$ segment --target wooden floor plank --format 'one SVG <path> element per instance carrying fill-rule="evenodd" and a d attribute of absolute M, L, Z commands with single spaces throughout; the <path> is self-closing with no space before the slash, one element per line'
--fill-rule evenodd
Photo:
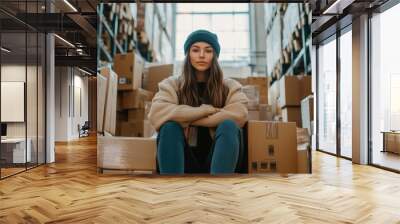
<path fill-rule="evenodd" d="M 96 137 L 90 137 L 56 146 L 56 163 L 37 168 L 0 181 L 0 223 L 400 223 L 400 175 L 372 167 L 353 164 L 349 161 L 318 152 L 313 152 L 313 175 L 290 175 L 286 176 L 277 174 L 261 175 L 197 176 L 189 175 L 181 177 L 171 176 L 98 174 L 96 170 Z"/>

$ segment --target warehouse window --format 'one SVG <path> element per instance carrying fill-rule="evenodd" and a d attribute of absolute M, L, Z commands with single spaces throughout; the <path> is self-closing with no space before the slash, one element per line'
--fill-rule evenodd
<path fill-rule="evenodd" d="M 319 135 L 318 144 L 318 149 L 328 152 L 336 154 L 336 131 L 337 133 L 336 124 L 336 98 L 337 94 L 336 89 L 336 77 L 337 73 L 336 66 L 336 36 L 334 36 L 331 41 L 325 44 L 319 46 L 318 51 L 319 62 L 318 67 L 318 89 L 322 90 L 318 92 L 318 118 L 318 137 Z"/>
<path fill-rule="evenodd" d="M 398 41 L 400 37 L 400 32 L 395 28 L 400 20 L 400 3 L 384 12 L 373 16 L 371 20 L 372 37 L 371 62 L 372 71 L 371 74 L 371 113 L 372 153 L 372 163 L 378 165 L 393 169 L 400 170 L 400 102 L 399 98 L 400 94 L 400 69 L 398 65 L 398 55 L 400 48 Z"/>
<path fill-rule="evenodd" d="M 235 63 L 240 65 L 246 65 L 249 63 L 250 43 L 249 20 L 249 4 L 247 3 L 242 4 L 228 3 L 223 3 L 213 4 L 211 8 L 209 4 L 199 3 L 177 3 L 176 30 L 176 60 L 181 61 L 184 59 L 183 44 L 188 35 L 193 31 L 199 29 L 206 29 L 217 34 L 218 36 L 221 47 L 221 51 L 219 59 L 223 63 Z"/>
<path fill-rule="evenodd" d="M 341 155 L 350 158 L 352 157 L 352 33 L 350 29 L 349 31 L 341 35 L 340 40 L 340 137 L 340 149 Z"/>

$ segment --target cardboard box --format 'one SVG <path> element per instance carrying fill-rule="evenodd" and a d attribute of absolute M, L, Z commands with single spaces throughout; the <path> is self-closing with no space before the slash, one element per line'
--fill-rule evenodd
<path fill-rule="evenodd" d="M 297 172 L 300 173 L 310 173 L 309 157 L 311 157 L 308 155 L 309 153 L 308 149 L 300 149 L 298 150 L 297 151 Z"/>
<path fill-rule="evenodd" d="M 126 54 L 116 54 L 114 57 L 114 69 L 116 73 L 117 73 L 119 77 L 118 82 L 118 90 L 135 90 L 142 87 L 142 75 L 144 66 L 144 62 L 140 55 L 136 55 L 138 54 L 131 52 Z"/>
<path fill-rule="evenodd" d="M 145 115 L 146 115 L 144 107 L 143 109 L 133 109 L 127 110 L 127 117 L 128 119 L 126 120 L 131 121 L 143 120 L 147 119 Z"/>
<path fill-rule="evenodd" d="M 243 86 L 247 85 L 248 83 L 247 82 L 247 78 L 243 78 L 233 77 L 232 79 L 236 80 L 237 81 Z"/>
<path fill-rule="evenodd" d="M 173 64 L 151 64 L 147 65 L 144 72 L 143 83 L 143 87 L 144 89 L 155 93 L 158 92 L 158 83 L 167 78 L 173 74 Z"/>
<path fill-rule="evenodd" d="M 296 128 L 295 123 L 291 122 L 251 121 L 250 121 L 248 123 L 248 157 L 249 173 L 263 173 L 268 172 L 291 173 L 297 173 L 297 151 Z"/>
<path fill-rule="evenodd" d="M 296 122 L 297 127 L 302 127 L 301 124 L 301 108 L 299 107 L 284 107 L 286 108 L 282 108 L 282 120 L 285 122 Z"/>
<path fill-rule="evenodd" d="M 259 103 L 262 104 L 268 104 L 268 89 L 269 81 L 268 77 L 248 77 L 247 80 L 247 85 L 253 85 L 258 86 L 259 92 Z"/>
<path fill-rule="evenodd" d="M 311 75 L 302 75 L 300 81 L 300 99 L 304 99 L 306 97 L 310 95 L 312 95 L 312 80 Z"/>
<path fill-rule="evenodd" d="M 108 132 L 115 135 L 116 124 L 117 108 L 117 94 L 118 76 L 113 70 L 108 67 L 103 67 L 105 68 L 100 69 L 100 74 L 97 74 L 97 120 L 98 132 Z"/>
<path fill-rule="evenodd" d="M 247 108 L 250 110 L 258 110 L 259 100 L 259 87 L 255 85 L 247 85 L 242 87 L 242 92 L 246 95 L 248 99 Z"/>
<path fill-rule="evenodd" d="M 126 110 L 122 110 L 124 111 L 117 111 L 117 118 L 116 116 L 117 121 L 128 121 L 128 111 Z"/>
<path fill-rule="evenodd" d="M 142 120 L 131 121 L 133 120 L 126 122 L 120 122 L 120 136 L 133 137 L 144 137 L 144 121 Z"/>
<path fill-rule="evenodd" d="M 279 91 L 280 93 L 279 102 L 278 102 L 280 107 L 291 106 L 300 106 L 300 83 L 297 76 L 283 76 L 279 81 Z"/>
<path fill-rule="evenodd" d="M 100 74 L 99 74 L 97 74 L 97 128 L 98 132 L 103 132 L 104 120 L 104 114 L 106 106 L 107 93 L 108 83 L 108 76 L 104 75 L 101 74 L 106 72 L 108 71 L 100 71 Z M 100 70 L 104 70 L 106 68 L 104 68 Z"/>
<path fill-rule="evenodd" d="M 251 76 L 252 77 L 247 77 L 247 85 L 253 85 L 264 86 L 268 86 L 269 82 L 268 84 L 269 80 L 268 77 L 264 76 L 263 77 L 259 77 Z"/>
<path fill-rule="evenodd" d="M 300 145 L 306 144 L 310 144 L 310 136 L 308 130 L 309 129 L 303 128 L 298 128 L 296 129 L 297 135 L 297 144 Z"/>
<path fill-rule="evenodd" d="M 272 111 L 272 107 L 270 105 L 264 104 L 259 104 L 257 108 L 257 110 L 248 110 L 248 120 L 255 120 L 268 121 L 272 121 L 273 117 Z"/>
<path fill-rule="evenodd" d="M 311 142 L 309 133 L 308 129 L 304 128 L 296 128 L 297 134 L 297 155 L 298 173 L 311 173 L 310 166 L 311 168 L 310 160 L 311 156 L 309 153 L 309 149 Z"/>
<path fill-rule="evenodd" d="M 154 95 L 153 92 L 152 92 L 139 88 L 139 89 L 131 91 L 127 91 L 121 92 L 119 94 L 119 110 L 130 109 L 136 109 L 145 108 L 146 102 L 147 101 L 151 101 Z"/>
<path fill-rule="evenodd" d="M 260 116 L 260 120 L 272 121 L 273 119 L 272 106 L 267 104 L 260 104 L 259 106 Z"/>
<path fill-rule="evenodd" d="M 303 128 L 307 128 L 310 134 L 314 134 L 311 132 L 312 128 L 311 123 L 314 119 L 314 99 L 313 95 L 310 95 L 302 100 L 301 103 L 301 108 L 302 126 Z"/>
<path fill-rule="evenodd" d="M 385 150 L 389 152 L 398 153 L 400 153 L 400 133 L 396 132 L 392 133 L 386 133 L 385 136 L 385 146 L 386 144 Z"/>
<path fill-rule="evenodd" d="M 97 153 L 97 167 L 103 169 L 137 170 L 145 170 L 156 171 L 156 151 L 157 147 L 155 138 L 145 138 L 125 137 L 103 136 L 98 136 Z"/>
<path fill-rule="evenodd" d="M 283 76 L 279 81 L 279 105 L 281 108 L 291 106 L 300 106 L 301 100 L 307 96 L 311 94 L 311 77 L 307 76 L 303 76 L 297 75 L 299 76 Z"/>
<path fill-rule="evenodd" d="M 268 104 L 272 106 L 272 111 L 273 115 L 280 115 L 280 106 L 278 105 L 279 93 L 279 81 L 276 81 L 269 87 L 268 92 Z"/>
<path fill-rule="evenodd" d="M 155 129 L 151 126 L 149 120 L 130 120 L 126 122 L 119 122 L 120 131 L 119 135 L 121 136 L 134 137 L 150 137 L 155 133 Z"/>
<path fill-rule="evenodd" d="M 253 120 L 260 120 L 260 111 L 258 110 L 248 110 L 248 115 L 247 119 L 248 121 Z"/>

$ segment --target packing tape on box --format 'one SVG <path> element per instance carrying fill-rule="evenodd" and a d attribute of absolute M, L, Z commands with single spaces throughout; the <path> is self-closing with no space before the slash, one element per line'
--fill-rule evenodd
<path fill-rule="evenodd" d="M 274 122 L 267 122 L 265 128 L 266 126 L 266 130 L 265 134 L 266 134 L 265 138 L 268 139 L 277 139 L 279 137 L 278 134 L 278 123 Z"/>

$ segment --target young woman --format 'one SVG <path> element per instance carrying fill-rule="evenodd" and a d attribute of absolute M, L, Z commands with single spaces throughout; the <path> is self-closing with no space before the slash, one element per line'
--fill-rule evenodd
<path fill-rule="evenodd" d="M 197 30 L 189 35 L 184 45 L 185 58 L 182 75 L 177 77 L 173 76 L 159 83 L 159 90 L 154 97 L 149 114 L 149 120 L 158 132 L 158 141 L 157 158 L 160 174 L 207 173 L 215 174 L 222 173 L 234 173 L 239 154 L 240 130 L 247 120 L 247 112 L 246 104 L 248 99 L 241 91 L 241 85 L 235 80 L 223 78 L 223 74 L 218 62 L 220 47 L 217 36 L 213 33 L 205 30 Z"/>

